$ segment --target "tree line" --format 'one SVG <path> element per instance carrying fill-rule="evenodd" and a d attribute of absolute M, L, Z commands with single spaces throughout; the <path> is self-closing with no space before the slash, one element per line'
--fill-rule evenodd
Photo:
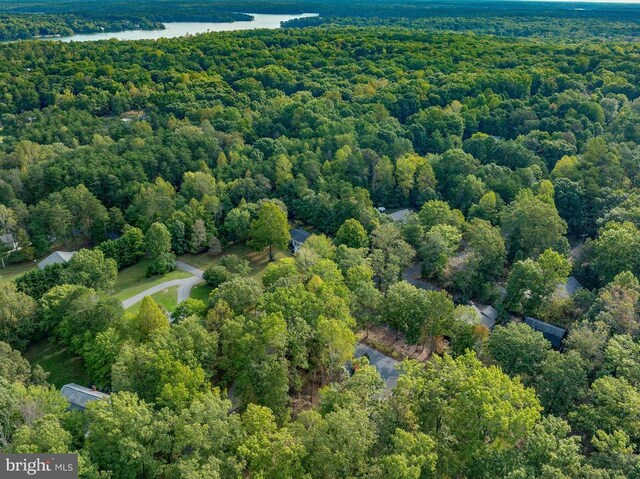
<path fill-rule="evenodd" d="M 69 36 L 80 33 L 112 32 L 126 30 L 137 29 L 148 30 L 165 28 L 161 23 L 139 18 L 117 19 L 110 19 L 88 18 L 71 14 L 60 15 L 50 14 L 39 14 L 35 15 L 25 14 L 0 14 L 0 41 L 28 39 L 42 37 L 60 37 Z"/>

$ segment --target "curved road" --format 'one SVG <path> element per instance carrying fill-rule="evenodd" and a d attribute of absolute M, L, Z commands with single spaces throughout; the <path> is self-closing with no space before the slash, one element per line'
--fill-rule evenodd
<path fill-rule="evenodd" d="M 180 303 L 188 298 L 193 287 L 204 280 L 202 279 L 204 271 L 187 264 L 181 261 L 177 261 L 177 268 L 183 271 L 190 273 L 192 277 L 167 281 L 154 286 L 121 302 L 123 309 L 126 309 L 142 300 L 144 297 L 152 295 L 171 287 L 178 286 L 178 297 L 177 302 Z"/>

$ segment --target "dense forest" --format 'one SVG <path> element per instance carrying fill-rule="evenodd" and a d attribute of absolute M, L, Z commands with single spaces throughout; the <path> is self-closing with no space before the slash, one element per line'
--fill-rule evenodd
<path fill-rule="evenodd" d="M 126 30 L 149 30 L 164 29 L 163 22 L 193 21 L 222 22 L 247 21 L 252 19 L 250 15 L 233 11 L 210 2 L 196 3 L 185 0 L 175 2 L 139 1 L 134 2 L 126 1 L 107 2 L 101 1 L 77 2 L 20 2 L 0 0 L 0 41 L 28 39 L 40 37 L 58 37 L 100 32 L 114 32 Z"/>
<path fill-rule="evenodd" d="M 553 37 L 572 40 L 603 38 L 632 40 L 640 36 L 640 11 L 632 5 L 617 4 L 577 3 L 492 1 L 479 3 L 470 1 L 443 2 L 362 0 L 358 1 L 318 0 L 245 1 L 229 0 L 143 0 L 132 2 L 125 0 L 105 1 L 49 0 L 45 1 L 29 0 L 0 0 L 0 14 L 7 14 L 0 18 L 0 40 L 31 38 L 40 35 L 68 35 L 70 30 L 74 33 L 160 28 L 160 22 L 186 21 L 225 22 L 248 20 L 250 16 L 240 12 L 282 14 L 318 13 L 320 17 L 291 20 L 286 26 L 293 27 L 327 25 L 354 26 L 399 26 L 429 31 L 471 32 L 512 37 Z"/>
<path fill-rule="evenodd" d="M 330 14 L 319 17 L 300 18 L 284 22 L 284 26 L 290 28 L 316 26 L 398 26 L 425 31 L 444 32 L 469 32 L 509 37 L 530 37 L 580 40 L 601 38 L 631 40 L 636 39 L 640 33 L 640 19 L 621 15 L 603 19 L 598 15 L 602 12 L 593 12 L 573 17 L 548 17 L 544 13 L 527 14 L 521 12 L 518 16 L 510 15 L 505 16 L 481 15 L 461 15 L 456 12 L 447 12 L 450 16 L 437 9 L 431 16 L 419 18 L 401 17 L 380 17 L 370 16 L 346 17 Z"/>
<path fill-rule="evenodd" d="M 536 39 L 436 32 L 404 27 L 404 20 L 385 20 L 374 26 L 337 25 L 211 34 L 157 41 L 64 43 L 30 41 L 0 45 L 0 235 L 10 235 L 21 247 L 3 255 L 7 263 L 26 265 L 56 249 L 80 249 L 67 263 L 34 268 L 0 286 L 0 448 L 6 452 L 78 452 L 82 478 L 360 478 L 640 479 L 640 50 L 640 44 L 622 40 L 557 39 L 566 30 L 553 27 L 563 10 Z M 212 291 L 204 298 L 188 298 L 170 313 L 148 296 L 135 311 L 125 310 L 112 292 L 119 273 L 143 262 L 149 277 L 170 273 L 185 255 L 224 256 L 202 276 Z M 91 402 L 85 412 L 71 411 L 43 368 L 24 359 L 31 345 L 45 338 L 64 346 L 84 365 L 94 386 L 111 394 L 108 400 Z M 391 392 L 368 358 L 353 359 L 355 345 L 375 330 L 387 330 L 422 356 L 402 363 L 397 385 Z M 272 261 L 256 276 L 245 259 L 224 252 L 239 245 L 267 253 Z M 531 316 L 568 331 L 559 349 L 524 321 Z M 295 255 L 285 255 L 292 225 L 313 232 Z M 480 322 L 472 304 L 493 305 L 498 313 L 493 331 Z M 557 293 L 571 275 L 584 286 L 570 296 Z M 502 32 L 506 23 L 487 19 L 481 31 Z M 401 222 L 378 208 L 412 210 Z M 406 274 L 417 264 L 420 278 Z"/>
<path fill-rule="evenodd" d="M 60 15 L 48 14 L 24 14 L 18 15 L 0 14 L 0 40 L 13 40 L 28 39 L 38 37 L 68 36 L 78 33 L 91 33 L 107 31 L 118 31 L 134 29 L 141 29 L 148 30 L 164 28 L 162 23 L 147 20 L 142 18 L 102 19 L 88 18 L 71 14 Z"/>

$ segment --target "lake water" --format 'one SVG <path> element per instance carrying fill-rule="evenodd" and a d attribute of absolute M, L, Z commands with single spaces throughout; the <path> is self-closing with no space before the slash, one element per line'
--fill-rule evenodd
<path fill-rule="evenodd" d="M 149 31 L 137 30 L 129 30 L 118 32 L 107 32 L 101 33 L 79 34 L 67 37 L 42 38 L 46 40 L 54 40 L 66 42 L 74 41 L 79 42 L 113 39 L 124 40 L 135 40 L 167 38 L 172 38 L 201 33 L 257 29 L 273 29 L 280 28 L 280 22 L 286 21 L 298 18 L 318 16 L 317 14 L 309 13 L 294 15 L 268 14 L 259 14 L 247 13 L 255 17 L 253 21 L 223 22 L 218 23 L 210 22 L 172 22 L 164 23 L 166 29 Z"/>

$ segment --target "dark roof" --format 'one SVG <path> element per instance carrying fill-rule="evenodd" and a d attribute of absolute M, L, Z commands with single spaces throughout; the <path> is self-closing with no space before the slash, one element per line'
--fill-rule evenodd
<path fill-rule="evenodd" d="M 555 293 L 558 297 L 564 298 L 568 298 L 575 294 L 579 290 L 583 287 L 578 280 L 574 276 L 570 276 L 565 283 L 560 283 L 557 287 Z"/>
<path fill-rule="evenodd" d="M 495 319 L 497 316 L 497 311 L 491 306 L 475 305 L 477 304 L 472 303 L 472 307 L 473 307 L 481 324 L 490 330 L 494 329 L 495 323 Z"/>
<path fill-rule="evenodd" d="M 552 346 L 557 349 L 560 349 L 563 340 L 567 333 L 566 329 L 559 327 L 531 317 L 525 317 L 525 323 L 535 330 L 542 332 L 545 339 L 551 342 Z"/>
<path fill-rule="evenodd" d="M 290 230 L 291 239 L 299 243 L 304 243 L 311 235 L 312 234 L 302 229 L 294 229 Z"/>

